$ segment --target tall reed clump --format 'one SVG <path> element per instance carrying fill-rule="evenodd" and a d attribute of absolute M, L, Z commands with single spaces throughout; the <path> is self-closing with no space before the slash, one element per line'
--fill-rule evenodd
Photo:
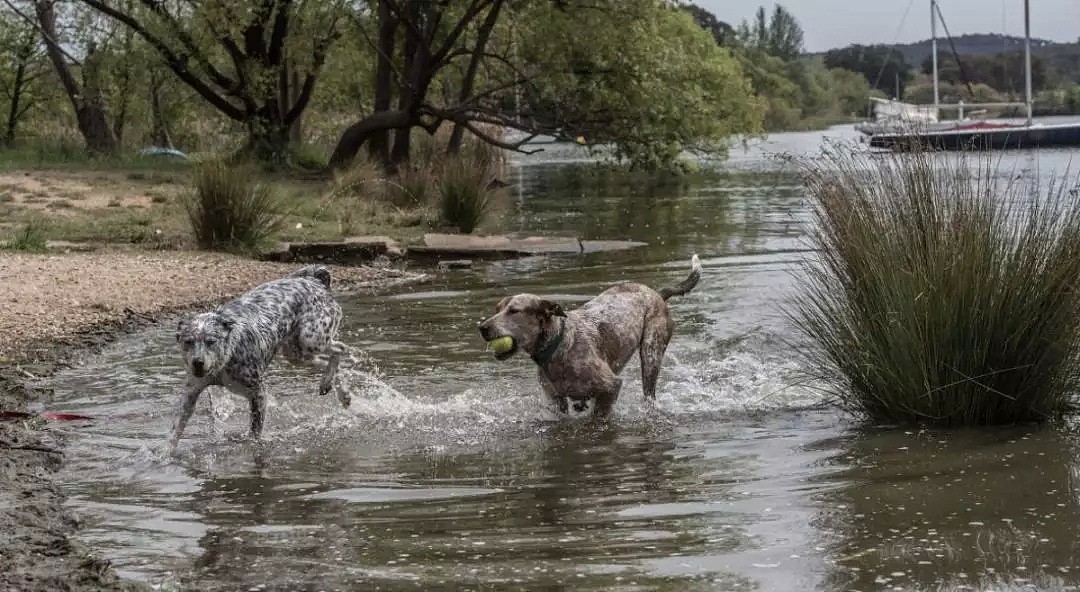
<path fill-rule="evenodd" d="M 222 161 L 212 160 L 199 163 L 195 166 L 193 188 L 184 198 L 183 202 L 196 242 L 200 248 L 211 250 L 254 250 L 268 242 L 284 225 L 284 217 L 279 200 L 270 186 L 257 182 L 249 170 L 230 166 Z"/>
<path fill-rule="evenodd" d="M 462 155 L 446 158 L 440 167 L 437 186 L 440 214 L 444 223 L 457 228 L 461 233 L 471 233 L 493 213 L 501 190 L 495 185 L 496 173 L 492 164 L 483 160 Z"/>
<path fill-rule="evenodd" d="M 805 361 L 843 408 L 872 420 L 896 423 L 925 423 L 950 426 L 998 424 L 1051 418 L 1065 410 L 1080 383 L 1080 325 L 1077 317 L 1080 294 L 1080 200 L 1077 189 L 1053 183 L 1045 187 L 998 173 L 990 159 L 923 153 L 877 157 L 838 150 L 817 161 L 802 163 L 817 225 L 811 240 L 818 257 L 808 261 L 799 281 L 801 291 L 789 313 L 806 342 L 797 346 Z"/>

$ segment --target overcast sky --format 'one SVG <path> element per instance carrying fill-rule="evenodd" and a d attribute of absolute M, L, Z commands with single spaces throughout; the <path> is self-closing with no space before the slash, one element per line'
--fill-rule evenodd
<path fill-rule="evenodd" d="M 930 38 L 930 0 L 782 0 L 782 4 L 797 17 L 805 32 L 806 50 L 814 52 L 855 43 L 901 43 Z M 946 23 L 954 36 L 966 33 L 1004 33 L 1023 36 L 1023 0 L 938 0 Z M 1080 0 L 1031 0 L 1031 36 L 1059 41 L 1076 41 L 1080 34 Z M 694 0 L 697 4 L 711 11 L 720 19 L 734 25 L 752 17 L 759 5 L 772 9 L 775 3 L 767 0 Z M 901 20 L 910 3 L 910 11 L 901 25 Z"/>

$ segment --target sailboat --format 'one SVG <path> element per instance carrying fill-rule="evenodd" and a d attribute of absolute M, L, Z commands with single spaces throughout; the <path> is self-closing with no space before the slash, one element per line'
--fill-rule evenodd
<path fill-rule="evenodd" d="M 1053 147 L 1080 146 L 1080 123 L 1044 124 L 1034 122 L 1032 116 L 1032 95 L 1030 21 L 1030 0 L 1024 0 L 1025 21 L 1025 101 L 1021 103 L 1005 103 L 941 104 L 939 97 L 936 27 L 939 14 L 936 0 L 931 0 L 932 66 L 933 70 L 934 102 L 929 115 L 923 120 L 916 118 L 892 121 L 888 127 L 882 126 L 876 129 L 864 125 L 860 131 L 869 135 L 868 143 L 872 147 L 899 150 L 1023 149 Z M 1021 105 L 1026 108 L 1026 120 L 1022 124 L 963 119 L 963 109 L 968 108 L 995 108 Z M 949 122 L 938 122 L 938 114 L 942 108 L 958 108 L 961 120 Z M 909 107 L 924 107 L 901 103 Z"/>

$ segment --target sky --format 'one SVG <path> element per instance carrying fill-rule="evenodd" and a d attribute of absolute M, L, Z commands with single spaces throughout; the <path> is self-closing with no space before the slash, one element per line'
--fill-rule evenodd
<path fill-rule="evenodd" d="M 856 43 L 904 43 L 930 38 L 930 0 L 781 0 L 781 4 L 796 16 L 804 30 L 806 51 L 815 52 Z M 938 0 L 950 33 L 956 36 L 966 33 L 1001 33 L 1023 36 L 1023 0 Z M 1080 0 L 1031 0 L 1031 37 L 1073 42 L 1080 38 Z M 771 10 L 775 3 L 771 0 L 693 0 L 696 4 L 713 12 L 719 19 L 734 25 L 752 18 L 760 4 Z M 945 35 L 939 25 L 939 36 Z"/>

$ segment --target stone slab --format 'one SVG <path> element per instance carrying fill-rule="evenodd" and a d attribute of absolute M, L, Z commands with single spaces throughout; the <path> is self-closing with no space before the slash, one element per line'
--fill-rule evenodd
<path fill-rule="evenodd" d="M 440 260 L 437 266 L 441 269 L 451 270 L 456 269 L 467 269 L 472 267 L 472 261 L 468 259 L 456 259 L 452 260 Z"/>
<path fill-rule="evenodd" d="M 624 240 L 586 240 L 581 241 L 582 253 L 587 254 L 592 253 L 617 251 L 626 250 L 648 246 L 648 243 L 638 241 Z"/>
<path fill-rule="evenodd" d="M 263 255 L 263 259 L 272 261 L 292 263 L 311 263 L 318 262 L 348 265 L 356 265 L 369 263 L 380 257 L 400 257 L 402 252 L 398 243 L 389 237 L 373 236 L 371 237 L 351 237 L 338 241 L 319 241 L 286 243 Z"/>
<path fill-rule="evenodd" d="M 583 241 L 575 237 L 545 237 L 535 236 L 520 238 L 513 238 L 501 235 L 483 236 L 441 233 L 429 233 L 424 235 L 421 245 L 410 247 L 407 254 L 410 259 L 434 261 L 465 259 L 497 260 L 542 255 L 572 255 L 639 248 L 648 244 L 643 242 L 610 240 L 596 241 Z"/>

